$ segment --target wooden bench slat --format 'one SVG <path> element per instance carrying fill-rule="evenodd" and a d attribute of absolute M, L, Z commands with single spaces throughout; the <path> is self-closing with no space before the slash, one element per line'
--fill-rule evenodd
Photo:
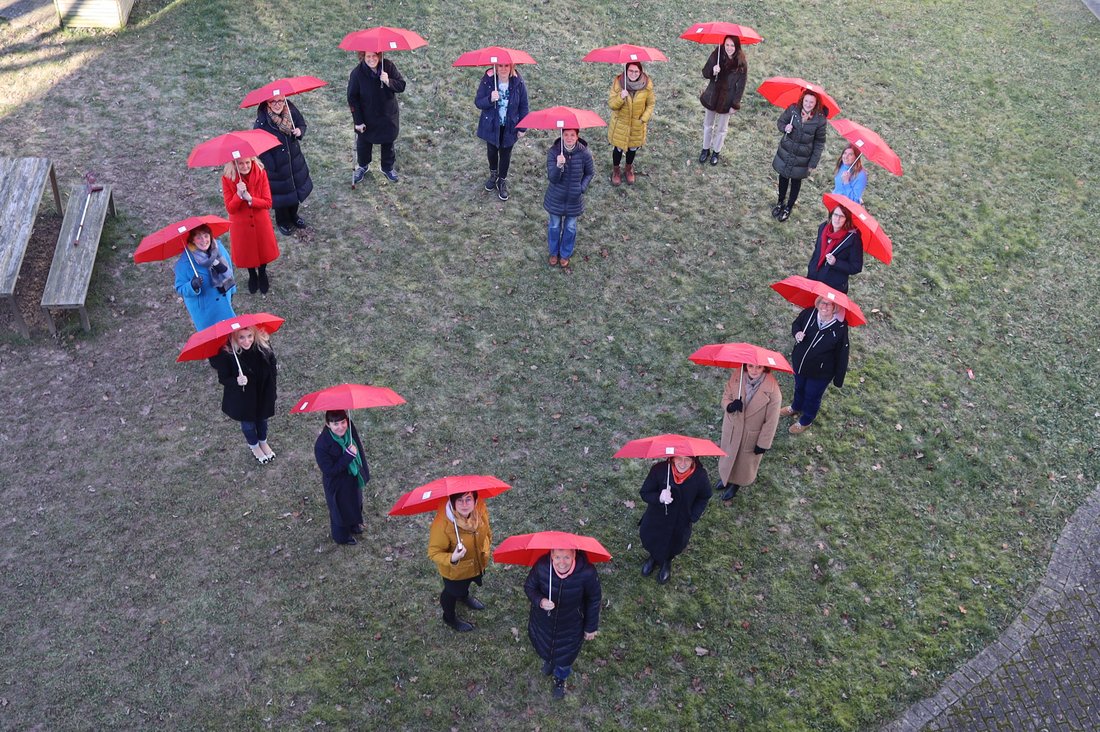
<path fill-rule="evenodd" d="M 79 225 L 85 202 L 89 195 L 83 185 L 75 185 L 71 190 L 56 248 L 41 303 L 43 308 L 68 308 L 83 307 L 89 286 L 100 237 L 109 207 L 113 212 L 112 187 L 106 184 L 101 191 L 91 193 L 83 228 L 78 245 L 73 246 L 73 240 Z"/>
<path fill-rule="evenodd" d="M 49 180 L 52 166 L 49 160 L 44 158 L 28 158 L 10 159 L 0 158 L 0 296 L 12 296 L 46 185 Z"/>

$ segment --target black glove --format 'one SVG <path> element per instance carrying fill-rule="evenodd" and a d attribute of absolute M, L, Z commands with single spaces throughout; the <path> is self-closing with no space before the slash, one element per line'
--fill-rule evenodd
<path fill-rule="evenodd" d="M 767 452 L 767 448 L 763 448 L 756 444 L 753 449 L 753 453 L 757 455 L 762 455 Z"/>
<path fill-rule="evenodd" d="M 216 274 L 221 274 L 227 271 L 227 267 L 222 261 L 218 261 L 211 265 L 211 271 Z"/>
<path fill-rule="evenodd" d="M 741 399 L 737 399 L 732 401 L 727 405 L 726 410 L 729 413 L 734 413 L 742 411 L 743 407 L 743 403 Z"/>
<path fill-rule="evenodd" d="M 196 275 L 191 279 L 190 284 L 192 289 L 195 294 L 199 294 L 201 292 L 202 278 Z"/>

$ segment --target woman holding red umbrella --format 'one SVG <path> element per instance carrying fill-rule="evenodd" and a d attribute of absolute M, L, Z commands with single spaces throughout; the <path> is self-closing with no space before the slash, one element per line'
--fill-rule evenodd
<path fill-rule="evenodd" d="M 549 214 L 547 234 L 550 266 L 560 266 L 564 272 L 569 272 L 569 264 L 575 245 L 578 219 L 583 214 L 585 205 L 584 195 L 595 173 L 594 160 L 585 140 L 579 138 L 579 129 L 563 129 L 559 139 L 548 149 L 546 167 L 549 184 L 544 197 L 544 208 Z"/>
<path fill-rule="evenodd" d="M 659 568 L 657 580 L 660 585 L 669 582 L 672 560 L 686 549 L 694 524 L 701 518 L 712 495 L 711 485 L 705 469 L 696 457 L 680 455 L 674 456 L 654 464 L 640 490 L 641 497 L 648 505 L 640 523 L 640 536 L 642 544 L 649 554 L 642 567 L 642 576 L 648 576 Z"/>
<path fill-rule="evenodd" d="M 834 172 L 834 186 L 833 193 L 843 195 L 857 203 L 862 203 L 862 198 L 867 182 L 867 174 L 862 165 L 862 157 L 857 152 L 853 145 L 848 145 L 837 160 Z"/>
<path fill-rule="evenodd" d="M 222 412 L 239 423 L 249 448 L 257 462 L 264 464 L 275 458 L 275 454 L 268 443 L 268 419 L 274 415 L 277 392 L 277 361 L 270 344 L 270 335 L 262 327 L 248 326 L 233 332 L 220 352 L 208 360 L 217 373 L 219 382 L 223 385 Z"/>
<path fill-rule="evenodd" d="M 777 128 L 783 134 L 773 161 L 773 168 L 779 176 L 777 205 L 772 209 L 772 216 L 781 222 L 787 220 L 798 197 L 802 182 L 817 166 L 824 149 L 827 123 L 825 110 L 818 95 L 812 91 L 804 90 L 799 102 L 786 108 L 777 121 Z"/>
<path fill-rule="evenodd" d="M 298 214 L 299 205 L 312 193 L 313 185 L 300 142 L 306 131 L 307 127 L 304 117 L 292 102 L 280 95 L 259 104 L 253 128 L 267 131 L 279 139 L 280 145 L 259 154 L 271 186 L 276 224 L 283 235 L 290 235 L 295 228 L 304 229 L 307 223 Z"/>
<path fill-rule="evenodd" d="M 702 76 L 710 81 L 699 100 L 706 110 L 703 125 L 703 148 L 699 156 L 699 163 L 709 162 L 713 166 L 717 165 L 727 132 L 731 113 L 739 110 L 747 78 L 747 61 L 739 39 L 735 36 L 726 36 L 722 44 L 711 53 L 702 71 Z"/>
<path fill-rule="evenodd" d="M 362 533 L 363 488 L 370 479 L 370 474 L 358 432 L 344 410 L 326 410 L 325 415 L 325 427 L 315 442 L 315 458 L 323 477 L 324 491 L 330 519 L 330 533 L 335 544 L 354 545 L 358 542 L 353 535 Z"/>
<path fill-rule="evenodd" d="M 478 121 L 477 136 L 486 142 L 489 171 L 489 176 L 484 185 L 486 191 L 496 190 L 500 200 L 507 202 L 509 195 L 506 181 L 510 166 L 512 150 L 517 140 L 527 132 L 515 126 L 529 112 L 527 88 L 515 65 L 508 63 L 498 63 L 482 76 L 475 98 L 475 106 L 482 111 Z"/>
<path fill-rule="evenodd" d="M 755 482 L 763 455 L 770 449 L 778 426 L 782 397 L 778 383 L 767 366 L 746 363 L 730 375 L 722 394 L 723 420 L 720 446 L 727 454 L 718 460 L 719 482 L 716 489 L 723 491 L 720 498 L 727 501 L 735 497 L 739 489 Z"/>
<path fill-rule="evenodd" d="M 223 197 L 230 221 L 230 239 L 232 260 L 236 266 L 249 269 L 248 291 L 253 294 L 258 290 L 265 294 L 270 290 L 266 266 L 280 255 L 269 213 L 272 203 L 269 181 L 263 166 L 256 157 L 238 159 L 225 165 L 221 181 Z"/>
<path fill-rule="evenodd" d="M 457 617 L 456 608 L 459 601 L 472 610 L 482 610 L 485 606 L 469 594 L 471 583 L 482 584 L 482 575 L 489 562 L 492 536 L 487 509 L 484 501 L 479 501 L 477 491 L 450 495 L 440 506 L 431 526 L 428 553 L 443 579 L 443 589 L 439 599 L 443 614 L 443 622 L 457 632 L 470 632 L 475 626 Z"/>
<path fill-rule="evenodd" d="M 843 293 L 847 293 L 849 286 L 849 276 L 861 273 L 863 265 L 863 246 L 860 232 L 853 226 L 851 213 L 842 206 L 837 206 L 831 211 L 830 219 L 820 224 L 814 248 L 808 264 L 807 278 L 813 280 L 822 282 Z"/>
<path fill-rule="evenodd" d="M 608 130 L 608 138 L 613 147 L 612 157 L 613 167 L 611 185 L 621 185 L 623 175 L 621 166 L 625 150 L 625 179 L 628 185 L 635 183 L 634 162 L 637 150 L 646 143 L 648 123 L 653 115 L 655 100 L 652 81 L 637 61 L 625 65 L 625 72 L 617 75 L 613 80 L 609 94 L 608 104 L 612 114 Z"/>
<path fill-rule="evenodd" d="M 353 175 L 353 186 L 364 179 L 372 159 L 373 145 L 378 144 L 381 150 L 381 171 L 390 181 L 397 182 L 398 177 L 394 170 L 396 157 L 394 145 L 399 133 L 399 107 L 395 96 L 405 90 L 406 82 L 394 64 L 388 59 L 383 60 L 378 52 L 360 51 L 358 55 L 359 62 L 350 74 L 347 91 L 347 101 L 351 111 L 356 137 L 357 162 L 358 166 Z"/>
<path fill-rule="evenodd" d="M 236 317 L 231 302 L 236 289 L 232 264 L 224 248 L 212 235 L 210 227 L 204 224 L 188 231 L 187 242 L 175 268 L 175 289 L 182 297 L 197 332 L 224 319 Z"/>
<path fill-rule="evenodd" d="M 538 656 L 543 659 L 542 674 L 554 677 L 553 697 L 560 700 L 565 694 L 565 681 L 571 673 L 572 665 L 579 654 L 583 642 L 593 640 L 598 633 L 602 590 L 597 572 L 584 551 L 573 549 L 552 549 L 532 566 L 524 585 L 524 590 L 531 603 L 528 626 L 529 639 Z"/>
<path fill-rule="evenodd" d="M 795 389 L 792 404 L 781 409 L 780 414 L 784 416 L 798 416 L 798 420 L 790 426 L 789 432 L 796 435 L 802 433 L 813 423 L 819 410 L 823 395 L 831 381 L 837 388 L 842 388 L 848 365 L 849 351 L 848 327 L 844 319 L 844 310 L 827 297 L 817 297 L 815 307 L 804 309 L 793 322 L 791 331 L 795 341 L 791 359 L 795 374 Z"/>

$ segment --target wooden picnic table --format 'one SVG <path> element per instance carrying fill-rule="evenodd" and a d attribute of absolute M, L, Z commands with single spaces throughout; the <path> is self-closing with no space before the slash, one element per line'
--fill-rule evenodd
<path fill-rule="evenodd" d="M 63 212 L 55 171 L 51 161 L 45 158 L 0 158 L 0 298 L 9 302 L 13 318 L 21 334 L 26 338 L 29 334 L 14 297 L 15 288 L 47 181 L 51 185 L 57 212 Z"/>

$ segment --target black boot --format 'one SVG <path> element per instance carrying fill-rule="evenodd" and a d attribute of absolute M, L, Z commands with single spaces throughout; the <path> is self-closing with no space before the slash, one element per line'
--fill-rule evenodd
<path fill-rule="evenodd" d="M 456 610 L 457 599 L 445 591 L 440 594 L 440 602 L 443 612 L 443 622 L 457 632 L 469 632 L 474 630 L 474 626 L 467 622 L 457 617 Z"/>
<path fill-rule="evenodd" d="M 739 489 L 739 486 L 735 484 L 729 484 L 726 489 L 721 495 L 721 500 L 726 501 L 732 500 L 736 496 Z"/>
<path fill-rule="evenodd" d="M 542 674 L 546 676 L 550 676 L 553 669 L 553 664 L 548 660 L 543 662 L 541 670 Z"/>
<path fill-rule="evenodd" d="M 650 555 L 643 564 L 641 571 L 643 576 L 647 577 L 651 575 L 655 568 L 655 563 L 654 559 Z"/>
<path fill-rule="evenodd" d="M 708 149 L 702 149 L 698 159 L 698 163 L 706 163 L 710 157 L 711 151 Z"/>
<path fill-rule="evenodd" d="M 671 564 L 671 560 L 666 560 L 661 566 L 657 580 L 659 584 L 665 584 L 670 580 Z"/>
<path fill-rule="evenodd" d="M 484 188 L 487 191 L 492 191 L 496 188 L 498 179 L 498 170 L 490 170 L 489 178 L 485 181 Z"/>
<path fill-rule="evenodd" d="M 257 270 L 254 268 L 248 268 L 249 277 L 248 282 L 248 289 L 250 294 L 255 294 L 258 289 L 258 281 Z"/>
<path fill-rule="evenodd" d="M 554 686 L 552 690 L 552 697 L 555 699 L 563 699 L 565 695 L 565 679 L 554 679 Z"/>
<path fill-rule="evenodd" d="M 461 598 L 461 602 L 469 608 L 476 611 L 485 610 L 485 605 L 477 599 L 470 595 Z"/>
<path fill-rule="evenodd" d="M 258 287 L 261 294 L 268 294 L 270 286 L 265 264 L 259 268 L 258 277 Z"/>

